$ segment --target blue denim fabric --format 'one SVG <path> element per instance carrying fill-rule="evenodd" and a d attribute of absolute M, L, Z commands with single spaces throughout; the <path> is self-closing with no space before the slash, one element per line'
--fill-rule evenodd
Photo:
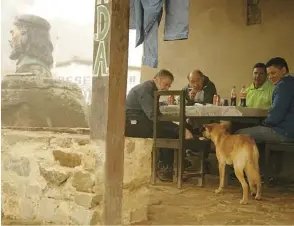
<path fill-rule="evenodd" d="M 142 64 L 145 65 L 156 68 L 158 64 L 158 22 L 155 22 L 154 26 L 153 26 L 145 38 L 143 45 L 143 51 Z"/>
<path fill-rule="evenodd" d="M 165 3 L 165 9 L 166 13 L 165 22 L 165 30 L 164 39 L 165 41 L 174 40 L 179 40 L 186 39 L 188 38 L 189 28 L 189 0 L 166 0 Z"/>
<path fill-rule="evenodd" d="M 235 134 L 246 134 L 253 138 L 256 142 L 294 142 L 294 139 L 289 138 L 278 133 L 272 128 L 263 126 L 254 126 L 256 127 L 252 127 L 238 130 Z"/>
<path fill-rule="evenodd" d="M 157 67 L 158 63 L 158 27 L 160 23 L 162 17 L 163 7 L 163 0 L 130 0 L 130 29 L 136 29 L 136 47 L 144 42 L 143 64 L 152 67 Z M 165 10 L 166 14 L 165 27 L 164 40 L 178 40 L 187 39 L 189 30 L 188 28 L 189 20 L 189 0 L 165 0 Z"/>
<path fill-rule="evenodd" d="M 130 6 L 129 21 L 129 29 L 136 29 L 136 25 L 135 14 L 135 0 L 130 0 Z"/>

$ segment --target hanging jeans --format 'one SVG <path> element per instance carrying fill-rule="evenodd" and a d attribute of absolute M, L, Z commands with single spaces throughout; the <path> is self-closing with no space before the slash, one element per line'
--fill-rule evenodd
<path fill-rule="evenodd" d="M 136 47 L 144 42 L 143 65 L 145 65 L 156 68 L 158 64 L 158 28 L 162 17 L 163 9 L 163 0 L 130 0 L 130 29 L 136 29 Z M 176 40 L 182 40 L 188 38 L 189 28 L 189 0 L 165 0 L 164 9 L 165 7 L 165 18 L 164 39 L 165 41 Z"/>

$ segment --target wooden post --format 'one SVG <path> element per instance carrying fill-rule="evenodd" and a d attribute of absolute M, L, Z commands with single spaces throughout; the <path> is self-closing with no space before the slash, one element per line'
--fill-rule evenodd
<path fill-rule="evenodd" d="M 124 139 L 125 117 L 125 104 L 127 77 L 128 61 L 128 46 L 129 24 L 129 0 L 96 0 L 95 12 L 94 43 L 94 58 L 92 88 L 90 135 L 92 139 L 99 141 L 100 151 L 105 151 L 104 185 L 105 184 L 103 213 L 105 225 L 112 225 L 121 224 L 122 220 L 122 199 L 123 177 L 124 155 Z"/>

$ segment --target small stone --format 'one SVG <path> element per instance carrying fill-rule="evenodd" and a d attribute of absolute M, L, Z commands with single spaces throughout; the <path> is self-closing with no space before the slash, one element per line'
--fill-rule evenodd
<path fill-rule="evenodd" d="M 77 143 L 81 146 L 83 146 L 89 144 L 90 144 L 90 139 L 88 138 L 89 139 L 85 138 L 76 138 L 74 139 L 76 143 Z"/>
<path fill-rule="evenodd" d="M 90 225 L 101 225 L 102 219 L 101 212 L 97 211 L 95 211 L 92 216 L 92 218 L 90 222 Z"/>
<path fill-rule="evenodd" d="M 74 188 L 72 188 L 72 190 L 62 186 L 63 187 L 54 187 L 48 188 L 45 194 L 46 197 L 59 200 L 67 200 L 72 201 L 74 199 L 73 194 L 73 192 L 76 192 Z"/>
<path fill-rule="evenodd" d="M 99 195 L 95 194 L 91 194 L 87 193 L 77 192 L 74 199 L 76 204 L 83 206 L 89 209 L 90 209 L 100 204 L 103 198 L 102 194 Z"/>
<path fill-rule="evenodd" d="M 13 196 L 17 195 L 17 190 L 15 186 L 16 186 L 13 182 L 9 183 L 10 182 L 3 182 L 3 180 L 1 185 L 2 189 L 2 192 L 9 195 Z"/>
<path fill-rule="evenodd" d="M 73 207 L 71 213 L 71 219 L 73 224 L 85 225 L 89 225 L 92 219 L 93 213 L 93 211 L 85 209 L 84 207 L 77 205 L 73 205 Z"/>
<path fill-rule="evenodd" d="M 52 222 L 54 215 L 59 203 L 59 201 L 52 199 L 46 198 L 42 198 L 39 203 L 39 206 L 37 214 L 36 219 L 39 220 L 50 222 Z"/>
<path fill-rule="evenodd" d="M 64 148 L 68 148 L 72 147 L 73 143 L 72 142 L 72 138 L 56 137 L 57 138 L 53 138 L 50 142 L 50 145 L 54 145 Z"/>
<path fill-rule="evenodd" d="M 58 185 L 58 186 L 65 182 L 69 177 L 70 175 L 70 173 L 65 171 L 61 169 L 56 169 L 52 167 L 46 168 L 43 166 L 39 166 L 40 172 L 40 173 L 45 179 L 48 183 Z"/>
<path fill-rule="evenodd" d="M 128 154 L 131 154 L 135 149 L 135 142 L 131 140 L 126 139 L 125 142 L 125 149 L 127 153 L 128 151 Z"/>
<path fill-rule="evenodd" d="M 1 204 L 1 208 L 3 212 L 4 215 L 13 218 L 19 218 L 20 212 L 20 201 L 19 197 L 8 196 L 6 195 L 2 195 L 1 198 L 2 203 Z"/>
<path fill-rule="evenodd" d="M 83 158 L 83 166 L 85 170 L 94 171 L 96 168 L 96 157 L 93 155 L 85 155 Z"/>
<path fill-rule="evenodd" d="M 77 191 L 86 192 L 92 192 L 92 188 L 94 187 L 95 182 L 93 177 L 95 177 L 88 172 L 84 171 L 78 171 L 74 173 L 72 182 L 72 186 L 76 188 Z"/>
<path fill-rule="evenodd" d="M 9 155 L 4 157 L 3 160 L 4 169 L 8 171 L 12 171 L 19 175 L 19 176 L 28 177 L 30 174 L 31 170 L 30 166 L 30 162 L 28 158 L 24 157 L 17 156 L 13 156 Z"/>
<path fill-rule="evenodd" d="M 43 195 L 43 191 L 46 189 L 47 183 L 43 181 L 31 181 L 31 182 L 25 185 L 25 191 L 26 197 L 30 197 L 30 198 L 34 197 L 38 198 L 42 196 Z"/>
<path fill-rule="evenodd" d="M 130 213 L 130 222 L 131 224 L 144 223 L 148 221 L 148 207 L 141 207 L 143 208 L 132 210 Z"/>
<path fill-rule="evenodd" d="M 59 162 L 60 165 L 63 166 L 73 168 L 81 165 L 81 156 L 79 154 L 75 153 L 58 150 L 54 150 L 53 153 L 54 159 Z"/>
<path fill-rule="evenodd" d="M 22 219 L 30 220 L 35 218 L 36 216 L 37 209 L 35 205 L 34 207 L 34 204 L 31 199 L 26 198 L 22 198 L 20 201 L 20 216 L 18 216 Z"/>
<path fill-rule="evenodd" d="M 148 206 L 151 206 L 158 205 L 162 204 L 162 201 L 160 200 L 154 200 L 150 199 L 148 202 Z"/>
<path fill-rule="evenodd" d="M 69 203 L 63 201 L 63 202 L 60 203 L 55 211 L 52 221 L 52 222 L 67 225 L 69 225 L 70 219 L 69 212 L 70 214 L 70 207 Z"/>

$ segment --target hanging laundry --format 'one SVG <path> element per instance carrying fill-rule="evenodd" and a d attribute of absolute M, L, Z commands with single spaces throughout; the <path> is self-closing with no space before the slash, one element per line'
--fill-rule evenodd
<path fill-rule="evenodd" d="M 158 64 L 158 28 L 161 21 L 162 16 L 164 7 L 165 16 L 164 39 L 165 41 L 178 40 L 183 40 L 188 39 L 189 27 L 189 0 L 130 0 L 130 29 L 136 29 L 136 47 L 143 43 L 144 47 L 143 58 L 141 64 L 156 68 Z"/>

